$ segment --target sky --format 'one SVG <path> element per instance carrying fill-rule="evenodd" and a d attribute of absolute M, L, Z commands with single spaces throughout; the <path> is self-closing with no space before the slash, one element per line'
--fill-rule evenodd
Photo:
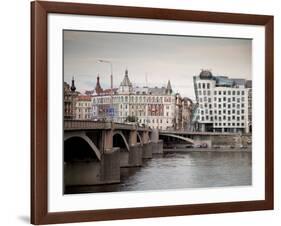
<path fill-rule="evenodd" d="M 233 78 L 240 78 L 251 79 L 252 67 L 251 61 L 252 47 L 252 41 L 248 39 L 238 39 L 182 36 L 117 33 L 86 31 L 64 31 L 64 81 L 70 83 L 74 75 L 77 90 L 81 92 L 94 89 L 96 84 L 96 78 L 99 74 L 102 88 L 110 88 L 110 64 L 97 62 L 100 60 L 104 60 L 112 62 L 113 74 L 113 86 L 118 88 L 124 76 L 126 68 L 128 69 L 130 81 L 136 86 L 162 87 L 167 85 L 168 80 L 170 79 L 173 91 L 181 94 L 181 96 L 195 99 L 193 85 L 193 76 L 199 74 L 202 69 L 208 69 L 215 75 L 221 75 Z"/>

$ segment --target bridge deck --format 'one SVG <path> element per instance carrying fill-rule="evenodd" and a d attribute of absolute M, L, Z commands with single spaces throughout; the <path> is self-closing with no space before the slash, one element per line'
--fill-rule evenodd
<path fill-rule="evenodd" d="M 98 122 L 86 120 L 64 120 L 64 129 L 65 131 L 80 130 L 107 130 L 111 129 L 128 130 L 146 131 L 150 131 L 152 130 L 146 127 L 140 127 L 134 124 L 117 123 L 111 122 Z"/>
<path fill-rule="evenodd" d="M 223 135 L 228 136 L 238 135 L 239 133 L 222 132 L 197 132 L 181 131 L 169 131 L 165 130 L 167 131 L 159 131 L 159 135 L 163 134 L 167 134 L 184 135 L 197 135 L 208 136 L 210 135 L 215 136 L 219 136 Z"/>

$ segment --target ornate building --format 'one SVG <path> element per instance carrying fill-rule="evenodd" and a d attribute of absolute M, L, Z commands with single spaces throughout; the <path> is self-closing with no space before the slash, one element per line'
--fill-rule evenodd
<path fill-rule="evenodd" d="M 158 87 L 151 88 L 147 87 L 133 87 L 133 86 L 129 78 L 128 70 L 126 70 L 124 77 L 118 89 L 108 90 L 104 90 L 101 92 L 97 92 L 97 90 L 87 92 L 87 94 L 92 96 L 93 106 L 93 120 L 112 120 L 119 123 L 125 122 L 136 121 L 141 124 L 145 124 L 153 128 L 158 128 L 163 130 L 175 128 L 175 116 L 176 98 L 174 93 L 173 93 L 170 81 L 168 81 L 167 87 L 158 88 Z M 98 86 L 100 91 L 102 89 L 99 84 L 99 78 L 98 76 L 96 88 Z"/>
<path fill-rule="evenodd" d="M 66 119 L 71 120 L 76 118 L 76 100 L 78 95 L 78 91 L 77 93 L 76 90 L 74 78 L 72 78 L 72 82 L 71 86 L 65 82 L 64 83 L 64 119 Z"/>

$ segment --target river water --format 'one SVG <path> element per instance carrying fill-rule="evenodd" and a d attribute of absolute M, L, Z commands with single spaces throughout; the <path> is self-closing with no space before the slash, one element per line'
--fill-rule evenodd
<path fill-rule="evenodd" d="M 252 181 L 252 153 L 249 151 L 230 151 L 226 152 L 220 151 L 194 151 L 190 152 L 186 150 L 181 152 L 171 152 L 160 155 L 154 155 L 152 159 L 144 160 L 143 167 L 127 168 L 121 168 L 121 183 L 117 184 L 97 186 L 86 186 L 67 188 L 65 193 L 83 193 L 104 192 L 127 191 L 157 190 L 168 189 L 197 188 L 232 186 L 240 186 L 251 185 Z"/>

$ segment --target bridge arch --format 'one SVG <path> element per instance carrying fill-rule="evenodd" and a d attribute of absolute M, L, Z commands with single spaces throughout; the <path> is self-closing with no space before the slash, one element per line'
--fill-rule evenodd
<path fill-rule="evenodd" d="M 173 134 L 160 134 L 160 136 L 174 137 L 175 138 L 183 140 L 189 143 L 190 144 L 194 144 L 194 140 L 193 140 L 189 138 Z"/>
<path fill-rule="evenodd" d="M 75 138 L 79 138 L 81 139 L 89 145 L 89 146 L 93 151 L 98 160 L 101 160 L 101 155 L 100 151 L 88 136 L 83 132 L 73 132 L 69 133 L 65 133 L 64 138 L 64 142 L 68 141 L 70 139 Z"/>
<path fill-rule="evenodd" d="M 143 145 L 143 141 L 141 136 L 139 132 L 137 132 L 137 136 L 140 142 L 141 146 Z"/>
<path fill-rule="evenodd" d="M 124 135 L 121 131 L 114 131 L 113 134 L 113 138 L 114 140 L 114 136 L 119 135 L 120 135 L 126 147 L 127 151 L 129 151 L 130 150 L 129 145 L 127 141 L 125 136 Z"/>

